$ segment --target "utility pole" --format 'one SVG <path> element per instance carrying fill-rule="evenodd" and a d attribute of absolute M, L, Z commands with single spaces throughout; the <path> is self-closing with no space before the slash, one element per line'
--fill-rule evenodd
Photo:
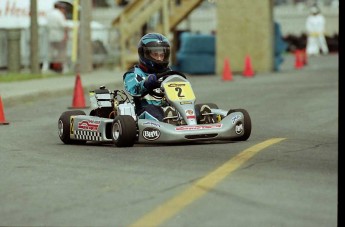
<path fill-rule="evenodd" d="M 81 73 L 84 72 L 91 72 L 93 69 L 92 48 L 91 31 L 90 24 L 92 19 L 91 11 L 92 13 L 92 0 L 84 0 L 80 1 L 81 10 L 80 15 L 80 32 L 79 41 L 80 39 L 79 46 L 79 55 L 80 63 L 78 68 Z"/>
<path fill-rule="evenodd" d="M 38 43 L 38 27 L 37 4 L 37 0 L 31 0 L 30 5 L 30 13 L 31 17 L 30 18 L 31 22 L 30 31 L 30 44 L 31 42 L 30 49 L 30 57 L 31 73 L 37 74 L 40 72 L 39 61 L 39 52 L 40 54 Z"/>

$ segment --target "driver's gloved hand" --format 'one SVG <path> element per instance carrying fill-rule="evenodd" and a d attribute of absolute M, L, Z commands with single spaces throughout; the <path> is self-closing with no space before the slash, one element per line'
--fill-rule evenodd
<path fill-rule="evenodd" d="M 143 85 L 146 89 L 151 90 L 155 89 L 156 88 L 160 87 L 160 83 L 157 80 L 157 76 L 154 74 L 150 74 L 145 80 Z"/>

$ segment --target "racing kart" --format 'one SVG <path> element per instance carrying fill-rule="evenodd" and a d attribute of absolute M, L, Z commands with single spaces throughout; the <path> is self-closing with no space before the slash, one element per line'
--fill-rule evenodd
<path fill-rule="evenodd" d="M 164 100 L 165 106 L 169 106 L 175 110 L 175 114 L 166 118 L 162 121 L 158 121 L 146 119 L 139 119 L 135 112 L 135 105 L 131 96 L 127 94 L 124 90 L 118 90 L 110 91 L 104 86 L 89 92 L 90 98 L 91 110 L 88 116 L 83 110 L 72 110 L 63 112 L 59 118 L 58 123 L 58 133 L 62 142 L 66 144 L 84 144 L 89 141 L 98 142 L 109 142 L 118 147 L 130 147 L 137 143 L 181 143 L 195 141 L 217 140 L 240 141 L 245 141 L 250 137 L 251 131 L 251 119 L 248 113 L 245 109 L 231 109 L 228 111 L 221 109 L 214 103 L 205 103 L 195 104 L 196 98 L 191 85 L 183 73 L 176 71 L 168 71 L 168 72 L 157 75 L 161 87 L 149 92 L 150 96 Z M 206 104 L 209 108 L 202 108 Z M 207 109 L 210 111 L 202 110 Z"/>

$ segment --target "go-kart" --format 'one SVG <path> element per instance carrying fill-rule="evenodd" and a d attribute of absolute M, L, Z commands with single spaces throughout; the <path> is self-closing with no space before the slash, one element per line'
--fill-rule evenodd
<path fill-rule="evenodd" d="M 250 137 L 251 131 L 251 119 L 248 113 L 245 109 L 231 109 L 228 111 L 220 109 L 215 103 L 205 103 L 195 104 L 196 98 L 191 85 L 184 74 L 176 71 L 168 71 L 168 72 L 157 75 L 161 87 L 149 92 L 150 95 L 156 98 L 162 99 L 166 105 L 171 107 L 176 111 L 173 116 L 166 117 L 163 121 L 159 121 L 146 119 L 139 119 L 135 112 L 135 105 L 131 96 L 127 94 L 124 90 L 118 90 L 110 91 L 104 86 L 90 92 L 91 112 L 87 116 L 83 110 L 72 110 L 63 112 L 59 118 L 58 123 L 58 133 L 62 142 L 66 144 L 84 144 L 88 141 L 99 142 L 110 142 L 114 144 L 118 147 L 130 147 L 137 143 L 181 143 L 195 141 L 217 140 L 240 141 L 245 141 Z M 203 108 L 205 104 L 210 108 Z"/>

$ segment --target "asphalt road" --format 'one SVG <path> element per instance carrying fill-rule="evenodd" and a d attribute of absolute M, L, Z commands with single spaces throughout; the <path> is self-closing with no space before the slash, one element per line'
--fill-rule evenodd
<path fill-rule="evenodd" d="M 310 59 L 308 66 L 300 70 L 287 68 L 278 73 L 256 75 L 253 79 L 234 74 L 234 80 L 225 82 L 215 76 L 189 76 L 197 98 L 199 102 L 213 102 L 223 109 L 245 108 L 252 118 L 252 134 L 248 141 L 235 143 L 225 142 L 200 143 L 188 145 L 136 145 L 131 148 L 116 148 L 110 144 L 77 146 L 64 145 L 57 136 L 57 121 L 61 113 L 70 106 L 72 97 L 66 96 L 43 98 L 7 108 L 5 114 L 11 125 L 0 126 L 0 226 L 132 226 L 165 226 L 169 227 L 184 226 L 244 226 L 248 227 L 287 226 L 320 227 L 337 226 L 338 162 L 338 55 Z M 265 141 L 267 146 L 258 147 Z M 274 143 L 273 138 L 281 138 Z"/>

